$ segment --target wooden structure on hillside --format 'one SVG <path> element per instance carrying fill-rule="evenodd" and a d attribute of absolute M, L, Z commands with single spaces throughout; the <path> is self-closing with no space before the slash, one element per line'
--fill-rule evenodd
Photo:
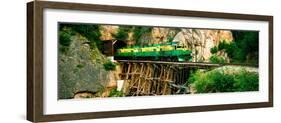
<path fill-rule="evenodd" d="M 185 84 L 188 78 L 190 68 L 195 67 L 199 68 L 214 67 L 219 67 L 219 64 L 206 64 L 208 63 L 201 64 L 188 62 L 175 62 L 153 61 L 145 61 L 119 60 L 120 65 L 121 69 L 120 78 L 125 81 L 124 88 L 123 86 L 123 91 L 126 95 L 131 96 L 154 95 L 167 95 L 174 94 L 189 93 L 189 90 Z"/>

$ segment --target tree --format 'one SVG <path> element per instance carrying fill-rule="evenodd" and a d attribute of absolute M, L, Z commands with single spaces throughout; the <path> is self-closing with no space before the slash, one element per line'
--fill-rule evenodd
<path fill-rule="evenodd" d="M 63 28 L 67 28 L 71 30 L 72 34 L 72 35 L 76 33 L 78 33 L 89 40 L 89 44 L 91 48 L 93 48 L 95 43 L 99 49 L 99 50 L 103 50 L 102 43 L 101 39 L 100 41 L 101 32 L 100 34 L 100 29 L 98 25 L 88 24 L 60 24 L 60 32 Z M 63 41 L 62 43 L 60 39 L 60 44 L 63 43 Z"/>
<path fill-rule="evenodd" d="M 130 26 L 119 26 L 118 31 L 115 35 L 114 33 L 113 36 L 115 39 L 122 40 L 124 41 L 128 39 L 129 35 L 128 35 L 130 31 L 131 33 L 132 27 Z"/>
<path fill-rule="evenodd" d="M 258 46 L 259 40 L 258 36 L 259 36 L 257 31 L 232 31 L 233 36 L 234 38 L 233 42 L 227 43 L 225 41 L 221 41 L 218 46 L 211 48 L 211 52 L 212 54 L 216 54 L 217 52 L 222 50 L 226 52 L 231 60 L 231 62 L 240 63 L 250 63 L 257 64 L 258 62 Z"/>
<path fill-rule="evenodd" d="M 136 44 L 141 45 L 142 43 L 141 37 L 146 34 L 151 33 L 152 29 L 152 27 L 134 27 L 133 32 L 133 38 L 136 42 Z"/>
<path fill-rule="evenodd" d="M 256 31 L 232 31 L 233 37 L 234 37 L 234 41 L 236 45 L 235 47 L 237 47 L 237 51 L 235 57 L 235 58 L 237 61 L 241 61 L 245 62 L 247 59 L 247 62 L 250 58 L 254 63 L 258 63 L 258 56 L 259 46 L 258 48 L 259 42 L 259 33 Z"/>

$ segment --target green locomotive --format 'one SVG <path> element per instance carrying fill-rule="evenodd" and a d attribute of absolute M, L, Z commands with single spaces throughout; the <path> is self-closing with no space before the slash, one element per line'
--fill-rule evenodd
<path fill-rule="evenodd" d="M 138 46 L 128 47 L 118 49 L 114 56 L 114 59 L 117 60 L 146 60 L 165 61 L 190 61 L 192 60 L 191 51 L 184 46 L 180 46 L 177 42 L 168 42 L 170 43 L 158 44 L 154 44 L 142 47 Z"/>

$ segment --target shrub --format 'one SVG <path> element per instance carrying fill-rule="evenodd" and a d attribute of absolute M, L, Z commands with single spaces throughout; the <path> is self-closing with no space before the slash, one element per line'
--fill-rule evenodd
<path fill-rule="evenodd" d="M 132 27 L 130 26 L 119 26 L 118 30 L 116 34 L 112 34 L 112 36 L 116 39 L 126 41 L 124 40 L 128 40 L 129 36 L 130 35 L 128 35 L 130 31 L 131 33 Z"/>
<path fill-rule="evenodd" d="M 89 44 L 91 49 L 93 49 L 95 45 L 97 46 L 99 50 L 103 50 L 102 41 L 100 39 L 101 34 L 100 31 L 100 27 L 98 25 L 84 24 L 60 24 L 60 30 L 63 30 L 65 28 L 69 29 L 72 33 L 74 33 L 72 32 L 78 33 L 89 40 L 90 42 Z"/>
<path fill-rule="evenodd" d="M 258 56 L 259 46 L 258 48 L 259 40 L 259 35 L 258 31 L 233 31 L 235 30 L 231 31 L 234 39 L 232 42 L 228 43 L 226 41 L 222 41 L 217 45 L 219 46 L 211 48 L 211 53 L 214 54 L 218 51 L 224 50 L 228 55 L 232 63 L 242 63 L 249 62 L 254 64 L 258 64 Z"/>
<path fill-rule="evenodd" d="M 218 48 L 216 47 L 214 47 L 210 49 L 210 51 L 213 55 L 214 54 L 218 52 Z"/>
<path fill-rule="evenodd" d="M 234 76 L 229 74 L 225 74 L 224 72 L 215 71 L 209 75 L 210 79 L 212 79 L 214 88 L 215 93 L 216 92 L 230 92 L 235 91 L 234 85 L 235 81 L 234 80 Z"/>
<path fill-rule="evenodd" d="M 116 39 L 121 40 L 127 40 L 128 36 L 128 32 L 124 29 L 120 27 L 118 30 L 117 34 L 113 35 Z"/>
<path fill-rule="evenodd" d="M 223 70 L 215 70 L 217 69 L 209 71 L 206 72 L 198 70 L 196 72 L 192 73 L 188 81 L 190 83 L 195 87 L 196 93 L 205 93 L 224 92 L 234 92 L 253 91 L 258 91 L 258 83 L 259 79 L 258 78 L 258 74 L 253 72 L 249 72 L 243 69 L 239 70 L 234 73 L 230 73 Z"/>
<path fill-rule="evenodd" d="M 188 80 L 188 83 L 193 84 L 195 89 L 196 89 L 196 93 L 202 93 L 213 92 L 212 88 L 213 86 L 213 81 L 210 81 L 206 76 L 208 75 L 204 74 L 204 72 L 199 70 L 195 72 L 191 74 L 191 75 Z"/>
<path fill-rule="evenodd" d="M 239 73 L 241 74 L 236 75 L 236 79 L 235 77 L 236 81 L 235 86 L 237 89 L 237 91 L 245 91 L 243 90 L 252 91 L 258 91 L 259 86 L 258 82 L 259 80 L 258 73 L 251 73 L 244 70 Z"/>
<path fill-rule="evenodd" d="M 116 90 L 118 89 L 112 89 L 110 92 L 109 97 L 123 97 L 124 95 L 125 94 L 121 91 Z"/>
<path fill-rule="evenodd" d="M 210 58 L 210 62 L 213 63 L 226 63 L 226 61 L 224 57 L 216 55 L 212 55 Z"/>
<path fill-rule="evenodd" d="M 59 50 L 62 52 L 66 52 L 68 50 L 69 46 L 71 43 L 71 38 L 73 35 L 72 31 L 68 29 L 63 29 L 59 31 L 59 43 L 60 45 Z"/>
<path fill-rule="evenodd" d="M 105 70 L 109 71 L 117 69 L 116 68 L 116 64 L 110 61 L 108 61 L 102 65 L 104 66 Z"/>
<path fill-rule="evenodd" d="M 141 45 L 142 43 L 143 42 L 141 37 L 147 34 L 151 33 L 152 29 L 152 27 L 144 27 L 138 26 L 140 27 L 137 26 L 133 28 L 133 38 L 136 42 L 136 44 Z"/>
<path fill-rule="evenodd" d="M 69 46 L 71 42 L 71 39 L 70 39 L 72 35 L 67 31 L 60 31 L 59 34 L 59 41 L 60 45 L 67 46 Z"/>
<path fill-rule="evenodd" d="M 238 48 L 236 44 L 236 43 L 233 42 L 231 43 L 226 47 L 225 51 L 228 55 L 231 59 L 232 58 L 238 54 L 234 54 L 237 53 Z"/>
<path fill-rule="evenodd" d="M 229 44 L 224 40 L 220 42 L 218 46 L 218 50 L 222 50 L 227 48 Z"/>

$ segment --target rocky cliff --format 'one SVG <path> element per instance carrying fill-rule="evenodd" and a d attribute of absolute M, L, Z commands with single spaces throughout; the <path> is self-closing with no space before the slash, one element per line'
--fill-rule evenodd
<path fill-rule="evenodd" d="M 69 50 L 65 53 L 59 53 L 59 58 L 58 60 L 59 64 L 58 68 L 59 68 L 58 76 L 59 86 L 59 98 L 64 99 L 73 98 L 75 94 L 79 94 L 81 92 L 86 92 L 94 94 L 98 92 L 111 80 L 109 72 L 104 69 L 103 64 L 106 60 L 106 57 L 95 47 L 91 50 L 89 45 L 87 44 L 88 40 L 80 35 L 76 35 L 71 38 L 72 41 L 69 47 Z"/>
<path fill-rule="evenodd" d="M 150 34 L 140 37 L 145 39 L 146 40 L 150 40 L 146 43 L 149 44 L 153 44 L 166 42 L 171 41 L 175 42 L 179 42 L 180 45 L 183 45 L 187 47 L 191 50 L 192 50 L 193 57 L 193 61 L 196 62 L 208 62 L 212 54 L 211 55 L 210 49 L 217 45 L 222 41 L 230 42 L 234 39 L 233 38 L 231 31 L 227 30 L 221 30 L 199 29 L 187 29 L 173 28 L 169 28 L 153 27 Z M 118 26 L 112 26 L 104 25 L 106 26 L 101 26 L 100 31 L 102 35 L 101 38 L 103 40 L 110 40 L 115 38 L 111 35 L 118 33 Z M 227 54 L 223 52 L 219 52 L 217 55 L 221 56 L 227 59 Z M 133 32 L 129 32 L 128 40 L 132 40 L 132 38 Z"/>
<path fill-rule="evenodd" d="M 102 25 L 104 26 L 100 26 L 100 31 L 102 35 L 101 35 L 100 39 L 103 40 L 112 40 L 114 38 L 113 35 L 114 34 L 116 34 L 118 30 L 118 26 L 106 25 Z"/>
<path fill-rule="evenodd" d="M 181 31 L 174 37 L 173 41 L 175 42 L 179 42 L 180 45 L 183 45 L 188 47 L 188 48 L 192 50 L 193 56 L 193 61 L 196 62 L 204 62 L 208 61 L 212 54 L 211 55 L 210 49 L 219 44 L 219 42 L 223 41 L 230 42 L 234 39 L 233 38 L 231 31 L 225 30 L 211 30 L 193 29 L 181 29 Z M 224 53 L 219 53 L 220 56 L 226 57 L 228 56 Z"/>

